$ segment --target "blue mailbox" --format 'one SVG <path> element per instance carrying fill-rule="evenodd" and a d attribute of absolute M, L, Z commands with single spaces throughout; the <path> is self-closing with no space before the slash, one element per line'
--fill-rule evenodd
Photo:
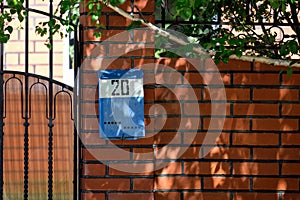
<path fill-rule="evenodd" d="M 143 71 L 138 69 L 133 69 L 129 70 L 98 70 L 99 104 L 99 116 L 100 138 L 113 139 L 124 139 L 131 140 L 140 138 L 145 136 L 144 115 L 144 108 Z"/>

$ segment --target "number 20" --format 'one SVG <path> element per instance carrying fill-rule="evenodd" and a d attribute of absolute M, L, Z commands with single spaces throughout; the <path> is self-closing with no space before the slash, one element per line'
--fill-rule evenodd
<path fill-rule="evenodd" d="M 112 92 L 112 96 L 129 95 L 129 80 L 123 79 L 119 80 L 111 80 L 111 84 L 115 87 L 114 88 Z M 120 85 L 121 83 L 121 87 L 119 87 Z"/>

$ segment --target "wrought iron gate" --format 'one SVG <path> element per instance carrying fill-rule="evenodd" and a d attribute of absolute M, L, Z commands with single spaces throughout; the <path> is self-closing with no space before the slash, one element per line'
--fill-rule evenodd
<path fill-rule="evenodd" d="M 54 80 L 54 62 L 53 49 L 56 48 L 54 40 L 49 41 L 53 48 L 48 51 L 48 56 L 47 77 L 31 73 L 30 68 L 30 34 L 34 34 L 34 30 L 30 30 L 30 14 L 39 15 L 47 18 L 52 17 L 53 8 L 53 4 L 52 0 L 49 1 L 49 12 L 29 8 L 29 0 L 25 0 L 25 4 L 28 14 L 25 18 L 25 23 L 23 31 L 24 37 L 23 41 L 24 45 L 24 53 L 22 59 L 24 59 L 23 69 L 20 71 L 15 71 L 15 69 L 7 70 L 4 61 L 4 47 L 11 44 L 0 44 L 0 84 L 0 186 L 0 199 L 78 199 L 77 154 L 77 149 L 78 139 L 74 125 L 73 96 L 73 88 L 63 83 Z M 74 74 L 77 70 L 78 62 L 77 58 L 78 52 L 78 42 L 74 40 L 74 52 L 73 65 Z M 77 40 L 77 32 L 75 31 L 74 39 Z M 3 6 L 2 11 L 8 7 Z M 76 26 L 73 30 L 77 30 Z"/>

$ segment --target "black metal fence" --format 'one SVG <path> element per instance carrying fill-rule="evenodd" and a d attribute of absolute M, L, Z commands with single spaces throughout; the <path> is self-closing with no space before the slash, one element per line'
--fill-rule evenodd
<path fill-rule="evenodd" d="M 55 42 L 51 38 L 49 42 L 53 48 L 49 49 L 48 54 L 48 76 L 46 77 L 30 73 L 30 49 L 29 45 L 30 39 L 30 34 L 34 34 L 34 30 L 30 30 L 30 18 L 31 14 L 37 14 L 47 18 L 53 18 L 53 1 L 49 0 L 48 6 L 49 12 L 34 9 L 29 7 L 29 0 L 26 0 L 24 5 L 27 11 L 24 21 L 24 29 L 20 31 L 24 32 L 24 52 L 23 57 L 24 61 L 22 73 L 14 70 L 16 69 L 6 70 L 4 62 L 4 47 L 11 44 L 0 44 L 1 57 L 0 58 L 0 114 L 0 199 L 78 199 L 78 185 L 77 148 L 78 140 L 74 124 L 73 97 L 73 88 L 65 84 L 54 80 L 54 59 L 53 52 L 56 47 Z M 75 30 L 74 35 L 74 77 L 76 77 L 78 62 L 78 50 L 77 33 Z M 2 4 L 1 9 L 2 12 L 9 7 Z M 74 30 L 78 29 L 74 24 Z"/>

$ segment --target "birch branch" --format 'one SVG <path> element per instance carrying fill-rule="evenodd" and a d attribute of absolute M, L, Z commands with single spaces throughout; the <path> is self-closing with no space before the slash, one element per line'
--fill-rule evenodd
<path fill-rule="evenodd" d="M 116 6 L 111 5 L 109 2 L 105 2 L 105 0 L 100 0 L 100 2 L 101 2 L 122 16 L 132 21 L 139 22 L 143 25 L 150 28 L 151 29 L 161 36 L 165 37 L 171 40 L 172 41 L 184 46 L 190 44 L 185 41 L 156 26 L 151 23 L 144 20 L 140 18 L 135 17 L 129 14 L 123 10 Z M 300 64 L 298 63 L 293 64 L 292 66 L 290 65 L 292 61 L 290 61 L 279 59 L 273 59 L 269 58 L 252 56 L 248 56 L 244 55 L 240 57 L 235 56 L 237 55 L 232 55 L 228 58 L 233 59 L 235 59 L 244 61 L 253 62 L 255 61 L 258 62 L 275 66 L 294 67 L 299 67 L 300 69 Z M 214 52 L 208 53 L 202 48 L 198 47 L 194 47 L 193 50 L 200 55 L 209 56 L 207 57 L 213 56 L 216 54 Z"/>

